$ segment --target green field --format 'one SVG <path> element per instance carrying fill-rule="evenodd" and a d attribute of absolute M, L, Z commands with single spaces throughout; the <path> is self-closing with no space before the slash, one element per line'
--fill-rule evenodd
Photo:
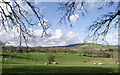
<path fill-rule="evenodd" d="M 16 74 L 31 75 L 41 73 L 117 73 L 118 71 L 118 65 L 116 64 L 114 64 L 114 59 L 112 58 L 95 58 L 91 57 L 79 56 L 77 54 L 73 54 L 57 53 L 53 54 L 55 57 L 55 61 L 59 63 L 58 64 L 54 64 L 44 65 L 45 61 L 46 63 L 46 57 L 45 59 L 46 54 L 44 53 L 33 52 L 29 53 L 2 53 L 3 56 L 7 56 L 2 60 L 2 71 L 3 75 Z M 105 63 L 102 65 L 95 65 L 92 63 Z M 84 62 L 85 61 L 87 62 Z"/>

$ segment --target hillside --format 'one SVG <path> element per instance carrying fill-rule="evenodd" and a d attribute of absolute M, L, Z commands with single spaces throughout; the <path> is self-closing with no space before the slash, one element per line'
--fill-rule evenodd
<path fill-rule="evenodd" d="M 118 47 L 116 46 L 111 46 L 99 44 L 93 43 L 84 43 L 82 44 L 78 44 L 71 47 L 68 47 L 72 50 L 76 50 L 74 51 L 83 50 L 104 50 L 102 51 L 110 49 L 114 50 L 118 50 Z"/>
<path fill-rule="evenodd" d="M 90 50 L 94 51 L 98 50 L 96 51 L 108 51 L 113 50 L 111 51 L 116 50 L 117 52 L 118 48 L 117 46 L 111 46 L 99 44 L 91 43 L 79 43 L 77 44 L 72 44 L 65 46 L 60 46 L 46 47 L 39 46 L 35 47 L 31 47 L 27 48 L 26 47 L 22 47 L 22 51 L 25 52 L 28 50 L 30 51 L 28 52 L 38 52 L 53 51 L 57 51 L 61 52 L 66 51 L 72 51 L 70 50 L 75 51 L 86 51 Z M 9 46 L 4 46 L 6 47 L 2 47 L 4 53 L 5 52 L 16 52 L 20 51 L 19 47 Z"/>
<path fill-rule="evenodd" d="M 53 64 L 45 65 L 44 63 L 48 61 L 44 58 L 46 58 L 46 54 L 45 53 L 33 52 L 31 53 L 29 53 L 29 55 L 26 53 L 20 54 L 22 53 L 2 53 L 5 57 L 5 55 L 10 57 L 7 57 L 2 60 L 2 75 L 22 75 L 20 74 L 25 75 L 42 75 L 40 74 L 45 73 L 45 75 L 49 73 L 55 74 L 56 72 L 57 74 L 64 73 L 93 73 L 91 74 L 96 73 L 116 73 L 118 70 L 118 65 L 114 63 L 114 60 L 109 58 L 98 58 L 88 57 L 80 56 L 73 54 L 60 54 L 62 53 L 53 54 L 55 57 L 55 61 L 59 63 L 57 64 Z M 94 65 L 94 63 L 103 63 L 103 65 Z M 87 62 L 84 62 L 85 61 Z M 38 74 L 35 74 L 36 73 Z"/>

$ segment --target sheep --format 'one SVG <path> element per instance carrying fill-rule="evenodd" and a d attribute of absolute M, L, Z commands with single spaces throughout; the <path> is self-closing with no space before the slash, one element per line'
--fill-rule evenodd
<path fill-rule="evenodd" d="M 103 63 L 98 63 L 99 65 L 103 65 Z"/>
<path fill-rule="evenodd" d="M 116 63 L 119 64 L 119 62 Z"/>
<path fill-rule="evenodd" d="M 97 65 L 99 63 L 94 63 L 92 64 Z"/>
<path fill-rule="evenodd" d="M 58 62 L 53 62 L 53 64 L 58 64 Z"/>
<path fill-rule="evenodd" d="M 7 59 L 8 58 L 4 59 L 7 60 Z"/>
<path fill-rule="evenodd" d="M 6 60 L 7 60 L 7 58 L 3 59 Z"/>
<path fill-rule="evenodd" d="M 92 56 L 94 58 L 97 56 Z"/>
<path fill-rule="evenodd" d="M 115 64 L 117 64 L 117 61 L 114 61 Z"/>
<path fill-rule="evenodd" d="M 113 62 L 116 64 L 119 64 L 119 62 L 117 61 Z"/>
<path fill-rule="evenodd" d="M 46 61 L 45 64 L 45 65 L 49 65 Z"/>

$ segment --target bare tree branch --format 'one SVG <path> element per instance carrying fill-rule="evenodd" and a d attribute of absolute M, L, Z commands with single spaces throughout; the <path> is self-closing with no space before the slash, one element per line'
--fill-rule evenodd
<path fill-rule="evenodd" d="M 22 42 L 22 38 L 24 38 L 26 45 L 27 47 L 28 45 L 27 46 L 28 41 L 27 36 L 32 37 L 33 37 L 35 36 L 31 33 L 33 32 L 29 30 L 29 27 L 32 26 L 37 26 L 37 24 L 40 23 L 41 27 L 43 30 L 43 32 L 41 36 L 43 37 L 44 35 L 48 35 L 46 31 L 50 26 L 48 23 L 48 22 L 45 21 L 43 15 L 41 14 L 37 11 L 32 3 L 26 0 L 21 0 L 23 3 L 28 5 L 28 6 L 35 15 L 36 19 L 38 19 L 38 23 L 37 23 L 30 21 L 33 20 L 29 17 L 32 16 L 28 13 L 30 12 L 28 11 L 20 5 L 21 4 L 16 1 L 17 0 L 9 1 L 8 2 L 4 0 L 1 0 L 0 5 L 1 3 L 0 8 L 0 17 L 1 17 L 0 21 L 1 27 L 3 27 L 6 31 L 7 32 L 10 34 L 11 32 L 7 29 L 11 29 L 12 31 L 13 27 L 17 26 L 16 27 L 18 28 L 18 32 L 20 36 L 20 45 L 23 45 L 21 44 Z M 12 3 L 14 4 L 11 4 Z"/>
<path fill-rule="evenodd" d="M 120 18 L 118 18 L 120 15 L 120 0 L 118 3 L 118 7 L 116 7 L 117 10 L 113 12 L 110 12 L 99 17 L 97 21 L 96 19 L 95 23 L 94 21 L 93 24 L 88 27 L 88 31 L 90 32 L 89 36 L 90 35 L 88 38 L 92 37 L 94 40 L 98 40 L 96 39 L 100 36 L 104 36 L 104 38 L 112 27 L 116 28 L 119 22 L 120 22 Z M 63 3 L 61 4 L 59 8 L 60 12 L 61 10 L 64 11 L 65 11 L 65 13 L 62 17 L 59 22 L 62 23 L 64 23 L 64 21 L 67 22 L 67 20 L 72 24 L 70 20 L 70 16 L 76 13 L 77 10 L 80 10 L 83 16 L 84 14 L 83 9 L 86 13 L 87 11 L 85 7 L 87 5 L 84 5 L 89 3 L 87 2 L 79 2 L 72 0 L 67 1 L 69 2 Z M 114 3 L 116 3 L 111 0 L 111 2 L 105 2 L 105 0 L 104 0 L 98 4 L 100 4 L 101 5 L 97 8 L 100 9 L 101 9 L 106 6 L 108 7 L 113 6 L 114 6 Z M 115 22 L 114 25 L 111 23 Z"/>
<path fill-rule="evenodd" d="M 90 36 L 100 36 L 101 35 L 106 36 L 110 29 L 110 25 L 111 26 L 117 27 L 116 24 L 117 26 L 120 21 L 119 18 L 116 18 L 120 16 L 120 10 L 117 12 L 110 12 L 107 14 L 102 15 L 100 18 L 91 25 L 90 26 L 89 28 L 88 26 L 88 30 L 92 32 L 91 33 L 93 32 L 94 33 Z M 116 21 L 114 25 L 112 24 L 114 20 Z M 100 30 L 101 29 L 103 30 Z"/>
<path fill-rule="evenodd" d="M 64 13 L 64 14 L 60 20 L 59 21 L 60 25 L 62 23 L 64 23 L 66 24 L 66 22 L 69 22 L 72 27 L 71 19 L 70 21 L 70 16 L 75 14 L 77 10 L 78 11 L 81 11 L 82 15 L 84 15 L 84 12 L 87 12 L 86 8 L 84 6 L 84 2 L 77 2 L 69 0 L 67 3 L 62 3 L 58 4 L 60 5 L 58 9 L 59 11 L 63 11 Z"/>

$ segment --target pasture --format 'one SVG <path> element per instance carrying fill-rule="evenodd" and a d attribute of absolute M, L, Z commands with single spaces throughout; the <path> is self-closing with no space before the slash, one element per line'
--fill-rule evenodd
<path fill-rule="evenodd" d="M 2 74 L 4 75 L 13 74 L 22 75 L 20 74 L 26 75 L 30 75 L 42 73 L 117 73 L 118 71 L 118 65 L 114 63 L 115 58 L 97 58 L 97 57 L 95 58 L 91 57 L 79 56 L 76 54 L 72 54 L 68 53 L 70 54 L 60 53 L 56 53 L 52 54 L 55 56 L 55 61 L 59 63 L 57 64 L 52 64 L 46 65 L 43 63 L 47 62 L 46 58 L 46 54 L 44 53 L 34 52 L 30 52 L 32 53 L 3 53 L 1 54 L 5 57 L 2 60 Z M 96 65 L 93 63 L 103 63 L 103 65 Z"/>

